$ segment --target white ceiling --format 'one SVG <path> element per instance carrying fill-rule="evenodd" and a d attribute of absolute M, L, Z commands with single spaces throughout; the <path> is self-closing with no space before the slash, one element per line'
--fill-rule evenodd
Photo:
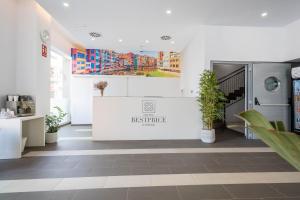
<path fill-rule="evenodd" d="M 179 51 L 183 49 L 186 44 L 194 34 L 194 27 L 198 25 L 215 25 L 238 26 L 250 26 L 271 27 L 284 26 L 300 18 L 300 0 L 35 0 L 42 6 L 80 42 L 88 48 L 106 48 L 120 50 L 140 50 L 141 48 L 145 50 L 174 50 Z M 93 31 L 102 33 L 104 37 L 91 42 L 88 33 Z M 170 44 L 170 42 L 160 40 L 160 36 L 165 34 L 173 37 L 175 44 Z M 259 15 L 263 12 L 268 12 L 268 16 L 264 19 Z M 165 14 L 166 9 L 171 9 L 173 13 L 169 16 Z M 70 8 L 63 7 L 63 2 L 70 3 Z M 149 45 L 144 43 L 146 39 L 150 41 Z M 117 42 L 119 38 L 123 39 L 122 43 Z"/>

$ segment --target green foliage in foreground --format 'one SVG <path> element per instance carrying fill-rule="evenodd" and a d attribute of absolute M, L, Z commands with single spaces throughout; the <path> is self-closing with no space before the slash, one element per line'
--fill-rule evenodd
<path fill-rule="evenodd" d="M 285 131 L 284 126 L 282 122 L 274 122 L 270 123 L 263 115 L 258 112 L 254 110 L 251 110 L 241 113 L 240 113 L 238 117 L 244 120 L 248 124 L 248 128 L 253 132 L 264 142 L 280 155 L 283 158 L 287 161 L 299 171 L 300 171 L 300 136 L 294 133 L 289 132 Z"/>

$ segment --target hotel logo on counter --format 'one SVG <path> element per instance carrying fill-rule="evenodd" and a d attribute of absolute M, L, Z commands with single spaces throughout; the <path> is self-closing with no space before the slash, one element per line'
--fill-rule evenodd
<path fill-rule="evenodd" d="M 166 117 L 164 116 L 156 115 L 156 101 L 144 100 L 142 102 L 142 115 L 138 116 L 135 116 L 131 118 L 131 122 L 135 124 L 139 124 L 143 126 L 154 126 L 157 124 L 161 124 L 166 123 Z"/>
<path fill-rule="evenodd" d="M 155 113 L 156 103 L 155 101 L 142 101 L 142 105 L 143 113 Z"/>

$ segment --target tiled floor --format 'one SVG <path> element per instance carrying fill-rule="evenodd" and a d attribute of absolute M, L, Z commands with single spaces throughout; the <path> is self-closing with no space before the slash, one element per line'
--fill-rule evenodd
<path fill-rule="evenodd" d="M 271 200 L 300 199 L 300 174 L 285 161 L 259 141 L 253 140 L 246 140 L 240 135 L 230 130 L 218 130 L 217 135 L 217 143 L 209 145 L 196 140 L 172 141 L 134 141 L 94 142 L 90 140 L 91 134 L 91 126 L 68 126 L 60 130 L 61 139 L 58 144 L 49 145 L 45 148 L 30 148 L 26 150 L 24 158 L 17 160 L 0 160 L 0 200 L 45 200 L 123 200 L 186 200 L 249 199 L 267 199 Z"/>

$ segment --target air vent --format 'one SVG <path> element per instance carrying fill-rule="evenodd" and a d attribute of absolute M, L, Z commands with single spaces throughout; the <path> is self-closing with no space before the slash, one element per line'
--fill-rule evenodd
<path fill-rule="evenodd" d="M 168 35 L 165 35 L 161 36 L 161 39 L 164 40 L 168 40 L 172 39 L 172 37 Z"/>
<path fill-rule="evenodd" d="M 98 38 L 103 36 L 99 33 L 97 32 L 90 32 L 89 35 L 93 38 Z"/>

